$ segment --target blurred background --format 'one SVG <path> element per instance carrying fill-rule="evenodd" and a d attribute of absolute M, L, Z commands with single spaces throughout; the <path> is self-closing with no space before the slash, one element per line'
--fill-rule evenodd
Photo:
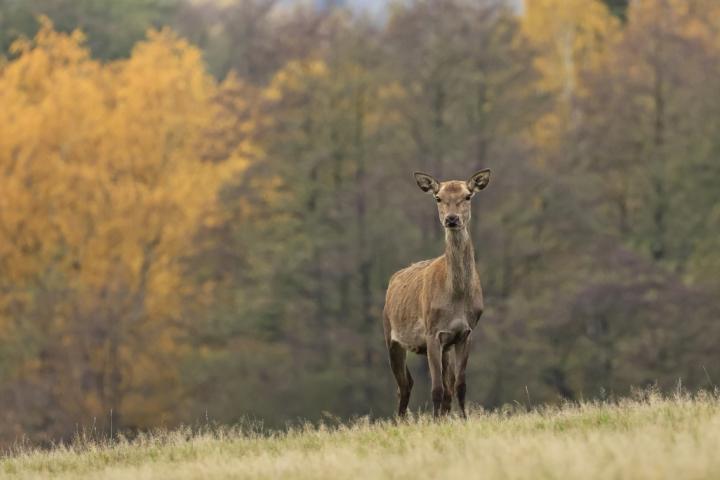
<path fill-rule="evenodd" d="M 388 276 L 410 263 L 443 252 L 443 234 L 433 200 L 418 190 L 411 172 L 422 169 L 442 179 L 464 179 L 482 167 L 494 170 L 490 187 L 475 198 L 471 230 L 486 297 L 486 310 L 476 337 L 469 369 L 469 399 L 486 408 L 619 396 L 649 385 L 664 390 L 713 388 L 720 379 L 720 3 L 715 0 L 408 0 L 404 1 L 144 0 L 0 0 L 0 444 L 69 438 L 81 428 L 130 432 L 161 426 L 256 419 L 273 428 L 298 419 L 392 415 L 396 393 L 383 342 L 381 315 Z M 411 356 L 417 379 L 412 408 L 424 408 L 429 398 L 424 357 Z"/>

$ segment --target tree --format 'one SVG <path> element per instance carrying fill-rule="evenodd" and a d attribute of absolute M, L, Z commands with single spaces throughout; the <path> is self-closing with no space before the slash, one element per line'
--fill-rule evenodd
<path fill-rule="evenodd" d="M 536 141 L 542 143 L 546 153 L 556 157 L 564 134 L 577 119 L 577 114 L 573 110 L 573 100 L 582 90 L 582 86 L 579 82 L 579 73 L 602 60 L 604 52 L 610 47 L 617 35 L 619 24 L 618 20 L 611 15 L 605 4 L 598 0 L 581 0 L 570 2 L 559 0 L 529 0 L 526 5 L 526 12 L 522 19 L 523 31 L 538 52 L 534 60 L 535 66 L 541 75 L 537 88 L 546 93 L 555 104 L 537 124 L 535 128 Z"/>
<path fill-rule="evenodd" d="M 236 153 L 216 162 L 203 161 L 203 152 L 211 149 L 203 134 L 213 122 L 215 85 L 203 70 L 199 52 L 168 31 L 151 32 L 147 41 L 139 43 L 128 60 L 106 65 L 91 60 L 80 33 L 60 34 L 46 19 L 34 40 L 17 42 L 13 48 L 19 57 L 3 68 L 0 78 L 2 100 L 0 156 L 5 174 L 0 178 L 5 201 L 0 214 L 3 307 L 2 324 L 12 338 L 24 338 L 25 345 L 7 372 L 7 410 L 27 413 L 24 421 L 39 422 L 47 434 L 70 434 L 79 418 L 107 417 L 112 409 L 115 427 L 145 427 L 164 421 L 163 412 L 183 397 L 176 366 L 182 355 L 180 309 L 184 285 L 179 259 L 189 251 L 192 234 L 212 206 L 220 182 L 245 167 L 245 160 Z M 42 419 L 33 418 L 28 412 L 41 405 L 47 408 Z"/>

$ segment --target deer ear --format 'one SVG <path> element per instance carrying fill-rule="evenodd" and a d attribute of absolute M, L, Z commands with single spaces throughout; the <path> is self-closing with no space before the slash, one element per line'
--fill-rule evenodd
<path fill-rule="evenodd" d="M 425 192 L 429 192 L 436 193 L 439 191 L 439 182 L 433 177 L 427 174 L 420 172 L 415 172 L 414 176 L 419 187 L 419 188 Z"/>
<path fill-rule="evenodd" d="M 490 169 L 483 169 L 473 174 L 467 182 L 468 189 L 473 193 L 479 191 L 483 189 L 488 185 L 490 178 Z"/>

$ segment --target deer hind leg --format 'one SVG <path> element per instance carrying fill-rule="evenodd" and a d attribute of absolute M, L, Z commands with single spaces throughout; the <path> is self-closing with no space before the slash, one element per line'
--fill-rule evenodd
<path fill-rule="evenodd" d="M 449 414 L 451 410 L 453 392 L 455 384 L 455 368 L 454 353 L 447 347 L 445 347 L 442 356 L 443 391 L 443 397 L 441 411 L 442 414 Z"/>
<path fill-rule="evenodd" d="M 414 383 L 406 364 L 406 352 L 404 348 L 396 342 L 392 340 L 388 342 L 388 348 L 391 368 L 398 386 L 398 402 L 397 415 L 401 417 L 405 416 L 410 397 L 411 391 Z"/>

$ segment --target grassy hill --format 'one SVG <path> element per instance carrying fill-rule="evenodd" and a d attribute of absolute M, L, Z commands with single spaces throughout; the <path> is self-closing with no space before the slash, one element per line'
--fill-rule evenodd
<path fill-rule="evenodd" d="M 392 478 L 405 479 L 440 478 L 563 479 L 572 478 L 695 479 L 720 477 L 720 396 L 704 394 L 693 398 L 684 395 L 663 399 L 655 395 L 609 404 L 588 403 L 526 412 L 473 413 L 468 422 L 455 418 L 436 422 L 423 415 L 401 423 L 360 420 L 350 425 L 310 427 L 275 434 L 238 428 L 199 433 L 183 430 L 147 435 L 131 441 L 103 442 L 79 441 L 73 446 L 60 446 L 48 451 L 17 450 L 0 458 L 0 478 L 21 479 L 57 478 L 66 479 L 199 479 L 240 478 L 295 479 Z"/>

